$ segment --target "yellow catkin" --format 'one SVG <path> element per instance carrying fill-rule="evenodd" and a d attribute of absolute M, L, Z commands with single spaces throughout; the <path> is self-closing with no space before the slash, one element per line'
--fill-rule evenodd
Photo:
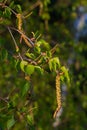
<path fill-rule="evenodd" d="M 61 103 L 61 94 L 60 81 L 60 74 L 57 74 L 56 79 L 56 93 L 57 103 L 58 107 L 57 107 L 53 117 L 55 118 L 60 109 L 62 104 Z"/>
<path fill-rule="evenodd" d="M 25 36 L 25 35 L 22 34 L 22 37 L 28 47 L 32 48 L 32 46 Z"/>
<path fill-rule="evenodd" d="M 22 27 L 23 22 L 22 21 L 22 16 L 19 12 L 19 14 L 17 14 L 17 17 L 16 15 L 18 22 L 18 30 L 23 33 Z M 32 47 L 32 46 L 25 36 L 26 35 L 22 34 L 21 37 L 23 39 L 27 46 Z"/>
<path fill-rule="evenodd" d="M 21 32 L 22 28 L 22 16 L 19 12 L 19 14 L 16 15 L 18 16 L 16 16 L 18 20 L 18 30 L 20 30 Z"/>

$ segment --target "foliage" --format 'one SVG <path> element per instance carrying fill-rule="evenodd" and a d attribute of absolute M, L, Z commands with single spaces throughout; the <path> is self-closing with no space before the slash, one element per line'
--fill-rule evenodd
<path fill-rule="evenodd" d="M 87 125 L 86 124 L 87 121 L 86 116 L 86 109 L 87 105 L 86 100 L 87 99 L 86 92 L 86 68 L 86 51 L 87 45 L 79 41 L 78 45 L 74 41 L 71 26 L 76 16 L 75 10 L 80 4 L 85 5 L 87 2 L 73 1 L 69 0 L 65 1 L 55 0 L 57 1 L 49 0 L 44 0 L 30 1 L 26 0 L 25 2 L 21 1 L 12 0 L 0 0 L 0 35 L 0 61 L 1 65 L 0 70 L 0 106 L 0 125 L 2 129 L 15 130 L 27 129 L 36 130 L 36 129 L 41 130 L 57 129 L 64 130 L 71 129 L 69 130 L 77 129 L 81 130 L 86 129 Z M 61 116 L 61 120 L 59 124 L 55 125 L 54 124 L 58 123 L 56 119 L 53 119 L 53 114 L 56 108 L 55 80 L 56 74 L 62 74 L 60 77 L 62 85 L 61 86 L 63 90 L 64 81 L 67 84 L 66 87 L 68 94 L 66 95 L 62 94 L 65 99 L 62 104 L 63 108 L 63 112 Z M 73 60 L 72 64 L 68 66 L 69 70 L 67 69 L 68 61 Z M 69 77 L 68 71 L 70 71 L 70 78 Z M 70 79 L 71 77 L 71 86 L 70 83 Z"/>

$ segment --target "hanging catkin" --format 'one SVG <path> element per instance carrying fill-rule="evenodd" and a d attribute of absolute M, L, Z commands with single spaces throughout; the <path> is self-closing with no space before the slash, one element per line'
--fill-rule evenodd
<path fill-rule="evenodd" d="M 16 16 L 18 20 L 18 28 L 20 32 L 22 29 L 22 16 L 19 12 L 19 14 L 16 15 L 18 16 Z"/>
<path fill-rule="evenodd" d="M 58 107 L 57 107 L 53 117 L 55 118 L 61 107 L 61 94 L 60 81 L 60 74 L 57 74 L 56 79 L 56 93 L 57 103 Z"/>
<path fill-rule="evenodd" d="M 18 29 L 20 32 L 24 33 L 22 27 L 23 22 L 22 19 L 22 14 L 18 13 L 16 17 L 17 17 L 18 23 Z M 20 42 L 22 38 L 28 47 L 32 47 L 32 46 L 28 40 L 25 36 L 24 34 L 21 34 L 21 37 Z"/>

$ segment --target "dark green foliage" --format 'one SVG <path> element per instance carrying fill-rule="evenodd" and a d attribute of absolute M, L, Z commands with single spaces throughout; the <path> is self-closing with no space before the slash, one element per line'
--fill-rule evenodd
<path fill-rule="evenodd" d="M 86 57 L 87 47 L 87 43 L 81 42 L 79 41 L 77 45 L 74 41 L 73 32 L 73 28 L 72 24 L 76 16 L 75 10 L 80 4 L 86 6 L 87 2 L 76 0 L 42 0 L 28 0 L 22 1 L 18 0 L 0 0 L 0 127 L 4 130 L 57 130 L 83 130 L 87 129 L 87 79 L 87 72 L 87 62 Z M 53 119 L 53 114 L 56 108 L 56 98 L 55 81 L 56 73 L 64 73 L 61 76 L 61 89 L 65 83 L 66 87 L 65 96 L 62 91 L 62 97 L 64 98 L 62 102 L 63 108 L 63 112 L 60 118 L 60 123 L 55 128 L 53 123 L 57 122 Z M 68 64 L 68 59 L 72 59 L 72 64 Z M 20 21 L 17 16 L 18 14 L 22 15 Z M 22 28 L 19 31 L 19 26 Z"/>

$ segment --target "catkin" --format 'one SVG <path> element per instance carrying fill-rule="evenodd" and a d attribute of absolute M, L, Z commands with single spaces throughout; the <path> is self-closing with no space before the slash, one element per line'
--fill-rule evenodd
<path fill-rule="evenodd" d="M 57 104 L 58 106 L 54 114 L 54 118 L 55 118 L 60 109 L 62 104 L 61 103 L 61 95 L 60 82 L 60 76 L 61 75 L 57 74 L 56 79 L 56 92 Z"/>
<path fill-rule="evenodd" d="M 19 14 L 16 15 L 18 16 L 16 16 L 18 20 L 18 30 L 20 30 L 21 32 L 22 28 L 22 16 L 19 12 Z"/>
<path fill-rule="evenodd" d="M 25 35 L 22 34 L 22 37 L 25 42 L 27 46 L 31 48 L 32 46 L 25 36 Z"/>
<path fill-rule="evenodd" d="M 17 14 L 17 17 L 16 15 L 18 22 L 18 30 L 21 32 L 23 32 L 22 27 L 23 22 L 22 21 L 22 16 L 19 12 L 19 14 Z M 32 46 L 23 33 L 21 36 L 22 40 L 23 39 L 27 46 L 32 47 Z"/>

